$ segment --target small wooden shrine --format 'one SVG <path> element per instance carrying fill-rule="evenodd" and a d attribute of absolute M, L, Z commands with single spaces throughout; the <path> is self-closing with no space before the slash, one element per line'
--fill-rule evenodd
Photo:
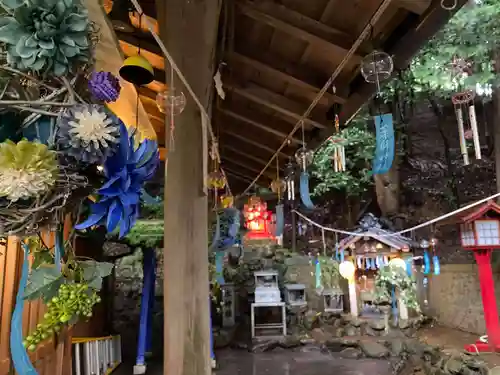
<path fill-rule="evenodd" d="M 404 258 L 412 256 L 411 252 L 412 240 L 401 235 L 395 235 L 393 231 L 384 227 L 383 223 L 372 214 L 367 214 L 360 221 L 357 229 L 353 231 L 355 234 L 350 235 L 339 242 L 338 251 L 344 253 L 345 259 L 350 259 L 356 266 L 355 278 L 356 286 L 356 295 L 349 295 L 350 300 L 355 299 L 357 304 L 361 306 L 360 313 L 365 314 L 375 311 L 373 306 L 374 298 L 375 277 L 379 269 L 388 264 L 394 258 Z"/>

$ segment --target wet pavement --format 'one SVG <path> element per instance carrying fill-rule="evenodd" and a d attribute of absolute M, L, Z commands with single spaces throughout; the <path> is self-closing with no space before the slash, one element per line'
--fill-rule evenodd
<path fill-rule="evenodd" d="M 218 370 L 214 374 L 219 375 L 321 375 L 329 374 L 342 375 L 387 375 L 391 373 L 391 364 L 386 360 L 354 359 L 342 359 L 316 350 L 294 351 L 286 350 L 255 354 L 240 350 L 222 350 L 217 353 Z M 161 364 L 151 363 L 148 367 L 147 375 L 163 375 L 163 370 Z M 125 375 L 132 374 L 132 366 L 123 365 L 117 370 L 116 375 Z"/>

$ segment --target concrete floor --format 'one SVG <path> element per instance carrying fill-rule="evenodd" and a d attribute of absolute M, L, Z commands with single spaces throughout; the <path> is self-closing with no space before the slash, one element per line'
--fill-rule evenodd
<path fill-rule="evenodd" d="M 289 351 L 276 351 L 265 353 L 254 354 L 241 350 L 224 350 L 217 353 L 217 359 L 219 368 L 215 373 L 219 375 L 320 375 L 328 374 L 343 375 L 386 375 L 391 373 L 389 362 L 385 360 L 351 359 L 341 359 L 322 353 L 317 350 Z M 151 363 L 148 367 L 147 375 L 163 375 L 162 364 Z M 124 365 L 116 371 L 116 375 L 132 375 L 132 366 Z"/>

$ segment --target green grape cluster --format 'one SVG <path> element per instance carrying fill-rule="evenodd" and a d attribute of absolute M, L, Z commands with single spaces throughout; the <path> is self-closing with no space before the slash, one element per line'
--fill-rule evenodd
<path fill-rule="evenodd" d="M 23 345 L 31 351 L 36 350 L 38 344 L 52 336 L 52 334 L 60 332 L 61 328 L 75 318 L 83 317 L 90 318 L 92 315 L 92 309 L 95 304 L 100 302 L 101 300 L 96 291 L 84 283 L 72 283 L 70 284 L 62 284 L 59 288 L 57 296 L 47 303 L 47 311 L 44 315 L 43 319 L 37 326 L 34 332 L 25 338 Z"/>

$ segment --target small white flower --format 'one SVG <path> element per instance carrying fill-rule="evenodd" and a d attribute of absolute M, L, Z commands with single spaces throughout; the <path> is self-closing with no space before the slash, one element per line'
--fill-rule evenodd
<path fill-rule="evenodd" d="M 90 107 L 86 107 L 80 112 L 75 113 L 75 121 L 69 121 L 69 125 L 73 128 L 68 131 L 72 136 L 79 139 L 87 145 L 92 143 L 96 148 L 103 147 L 110 147 L 109 143 L 118 143 L 118 138 L 114 136 L 115 128 L 109 126 L 113 123 L 112 119 L 103 112 L 99 112 L 97 109 Z"/>

